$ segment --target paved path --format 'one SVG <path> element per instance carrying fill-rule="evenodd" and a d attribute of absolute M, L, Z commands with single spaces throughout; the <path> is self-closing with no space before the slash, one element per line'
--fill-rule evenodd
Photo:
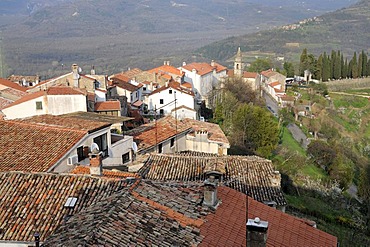
<path fill-rule="evenodd" d="M 308 144 L 309 146 L 310 141 L 306 136 L 304 132 L 295 124 L 293 123 L 289 123 L 287 127 L 289 131 L 290 131 L 294 139 L 299 143 L 301 143 L 301 146 L 305 149 L 307 149 Z"/>

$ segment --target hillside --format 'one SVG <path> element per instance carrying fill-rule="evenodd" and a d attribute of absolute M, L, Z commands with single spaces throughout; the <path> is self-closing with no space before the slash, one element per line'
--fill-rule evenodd
<path fill-rule="evenodd" d="M 84 69 L 89 69 L 91 65 L 95 65 L 98 73 L 111 73 L 131 67 L 147 68 L 161 64 L 163 60 L 170 60 L 174 63 L 180 64 L 183 60 L 190 61 L 202 59 L 190 53 L 195 49 L 225 37 L 250 33 L 257 29 L 264 30 L 327 12 L 336 8 L 346 6 L 355 0 L 348 1 L 340 0 L 334 3 L 330 0 L 322 0 L 319 8 L 316 0 L 309 3 L 302 3 L 292 0 L 286 1 L 274 0 L 272 6 L 271 1 L 211 0 L 200 1 L 190 0 L 176 1 L 146 0 L 137 1 L 129 0 L 111 0 L 108 4 L 101 0 L 60 0 L 56 1 L 46 0 L 18 0 L 14 1 L 0 1 L 0 12 L 1 34 L 3 40 L 2 49 L 5 65 L 3 71 L 6 76 L 13 73 L 30 74 L 37 73 L 43 77 L 48 77 L 66 71 L 72 63 L 79 63 Z"/>
<path fill-rule="evenodd" d="M 288 59 L 298 60 L 298 55 L 302 52 L 303 48 L 308 48 L 309 52 L 315 54 L 323 53 L 324 51 L 329 52 L 333 49 L 342 50 L 345 55 L 352 56 L 354 51 L 358 51 L 365 50 L 370 51 L 368 43 L 370 39 L 370 27 L 369 23 L 370 13 L 370 0 L 363 0 L 346 8 L 322 15 L 317 18 L 307 19 L 302 23 L 297 22 L 295 25 L 288 25 L 284 27 L 236 37 L 232 37 L 203 47 L 196 52 L 206 58 L 213 57 L 223 62 L 235 54 L 235 46 L 241 46 L 243 51 L 257 53 L 259 52 L 275 54 L 275 56 L 284 56 Z"/>

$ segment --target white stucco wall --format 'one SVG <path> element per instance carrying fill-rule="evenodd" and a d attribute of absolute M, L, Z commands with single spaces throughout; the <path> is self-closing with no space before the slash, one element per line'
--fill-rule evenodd
<path fill-rule="evenodd" d="M 86 96 L 82 95 L 49 95 L 48 97 L 47 95 L 48 103 L 48 114 L 57 115 L 65 114 L 80 111 L 87 112 L 87 109 Z"/>
<path fill-rule="evenodd" d="M 40 96 L 40 97 L 9 107 L 2 110 L 3 114 L 5 115 L 5 119 L 10 119 L 23 118 L 37 115 L 48 114 L 47 97 L 45 96 Z M 42 109 L 40 110 L 36 110 L 36 102 L 42 102 Z"/>
<path fill-rule="evenodd" d="M 96 102 L 102 102 L 106 101 L 106 93 L 98 90 L 95 90 L 95 98 Z"/>
<path fill-rule="evenodd" d="M 197 120 L 197 112 L 194 110 L 192 111 L 188 109 L 184 108 L 180 108 L 175 111 L 172 111 L 171 114 L 174 117 L 178 117 L 176 118 L 180 120 L 186 118 Z"/>
<path fill-rule="evenodd" d="M 176 90 L 172 88 L 167 88 L 167 89 L 151 95 L 148 97 L 148 101 L 149 109 L 154 111 L 155 105 L 158 110 L 157 111 L 157 115 L 160 112 L 158 108 L 164 109 L 163 110 L 164 114 L 167 115 L 171 114 L 171 112 L 175 107 L 175 93 L 176 95 L 176 108 L 183 105 L 188 107 L 192 109 L 194 109 L 194 98 L 192 95 Z M 160 99 L 163 99 L 163 104 L 160 104 Z M 169 94 L 170 90 L 172 90 L 172 94 Z"/>

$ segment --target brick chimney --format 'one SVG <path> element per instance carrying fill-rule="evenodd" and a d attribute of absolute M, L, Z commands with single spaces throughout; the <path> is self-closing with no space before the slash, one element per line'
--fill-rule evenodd
<path fill-rule="evenodd" d="M 269 222 L 260 220 L 261 219 L 257 217 L 254 219 L 248 219 L 247 226 L 247 246 L 250 247 L 266 247 L 268 228 L 268 223 Z"/>
<path fill-rule="evenodd" d="M 90 164 L 90 174 L 92 175 L 101 176 L 102 174 L 102 152 L 97 153 L 99 154 L 91 153 L 89 154 Z"/>

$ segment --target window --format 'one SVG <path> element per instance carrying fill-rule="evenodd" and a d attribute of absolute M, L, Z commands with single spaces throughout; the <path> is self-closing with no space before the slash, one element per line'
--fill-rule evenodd
<path fill-rule="evenodd" d="M 36 104 L 36 110 L 42 110 L 43 109 L 42 106 L 42 101 L 37 101 Z"/>
<path fill-rule="evenodd" d="M 123 154 L 122 157 L 122 164 L 124 164 L 130 161 L 130 156 L 128 151 L 127 153 Z"/>
<path fill-rule="evenodd" d="M 164 110 L 162 109 L 160 109 L 160 115 L 164 115 Z"/>
<path fill-rule="evenodd" d="M 88 157 L 86 156 L 85 155 L 83 146 L 81 146 L 77 148 L 78 162 L 79 162 L 85 159 L 86 158 Z"/>
<path fill-rule="evenodd" d="M 146 87 L 143 87 L 143 91 L 146 91 Z"/>
<path fill-rule="evenodd" d="M 162 99 L 160 99 L 160 104 L 164 104 L 164 100 Z"/>
<path fill-rule="evenodd" d="M 175 138 L 171 138 L 170 142 L 170 146 L 171 148 L 174 147 L 175 143 Z"/>
<path fill-rule="evenodd" d="M 169 94 L 172 94 L 172 89 L 169 89 Z"/>
<path fill-rule="evenodd" d="M 94 89 L 96 89 L 100 88 L 100 83 L 99 82 L 95 80 L 94 83 Z"/>
<path fill-rule="evenodd" d="M 108 157 L 108 149 L 107 138 L 107 134 L 104 134 L 100 136 L 94 138 L 93 141 L 95 143 L 99 146 L 99 150 L 104 153 L 102 155 L 104 159 L 104 157 Z"/>
<path fill-rule="evenodd" d="M 162 153 L 163 151 L 163 147 L 162 143 L 158 145 L 158 153 Z"/>

